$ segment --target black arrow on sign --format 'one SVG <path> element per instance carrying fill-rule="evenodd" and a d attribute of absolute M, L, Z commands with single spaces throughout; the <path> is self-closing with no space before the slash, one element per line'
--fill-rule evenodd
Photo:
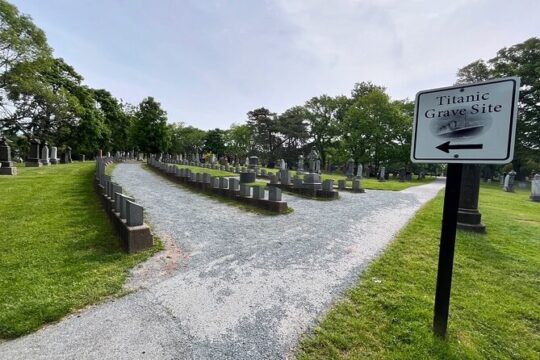
<path fill-rule="evenodd" d="M 446 153 L 449 153 L 449 150 L 460 149 L 481 149 L 483 148 L 483 144 L 474 144 L 454 145 L 450 145 L 450 141 L 448 141 L 436 147 L 438 149 Z"/>

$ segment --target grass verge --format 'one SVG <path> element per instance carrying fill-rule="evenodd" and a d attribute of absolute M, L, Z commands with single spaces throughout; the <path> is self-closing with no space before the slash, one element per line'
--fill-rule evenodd
<path fill-rule="evenodd" d="M 540 350 L 540 256 L 540 204 L 528 200 L 529 192 L 506 193 L 495 187 L 482 187 L 480 197 L 480 208 L 488 233 L 480 235 L 458 231 L 449 324 L 449 336 L 447 341 L 438 340 L 431 333 L 442 207 L 442 194 L 425 206 L 397 237 L 380 258 L 372 263 L 360 278 L 358 283 L 326 316 L 310 335 L 303 339 L 297 357 L 301 359 L 504 359 L 539 359 Z"/>
<path fill-rule="evenodd" d="M 0 338 L 12 338 L 34 331 L 44 324 L 58 320 L 67 314 L 99 301 L 108 296 L 119 294 L 130 269 L 157 251 L 159 247 L 134 255 L 128 255 L 122 251 L 120 241 L 100 204 L 93 187 L 95 162 L 85 162 L 37 168 L 19 168 L 19 175 L 12 177 L 0 177 L 0 275 Z"/>

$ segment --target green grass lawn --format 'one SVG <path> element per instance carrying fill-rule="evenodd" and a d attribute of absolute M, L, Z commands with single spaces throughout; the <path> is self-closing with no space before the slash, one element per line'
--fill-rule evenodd
<path fill-rule="evenodd" d="M 191 170 L 194 173 L 207 173 L 211 175 L 211 176 L 232 177 L 237 177 L 240 175 L 231 172 L 213 169 L 204 168 L 196 166 L 186 165 L 177 165 L 177 167 Z"/>
<path fill-rule="evenodd" d="M 496 185 L 481 188 L 480 207 L 488 233 L 480 235 L 458 231 L 449 322 L 448 341 L 442 341 L 434 337 L 431 333 L 442 207 L 442 194 L 426 205 L 399 235 L 379 259 L 373 262 L 362 275 L 357 284 L 326 316 L 314 331 L 303 339 L 297 356 L 301 359 L 540 359 L 540 204 L 528 200 L 529 192 L 505 193 Z"/>
<path fill-rule="evenodd" d="M 93 187 L 95 162 L 87 162 L 36 168 L 18 168 L 19 175 L 14 177 L 0 176 L 0 338 L 13 338 L 35 330 L 44 324 L 58 320 L 70 312 L 100 301 L 105 297 L 121 293 L 122 287 L 130 268 L 150 256 L 157 248 L 135 255 L 128 255 L 122 251 L 120 241 L 101 206 Z"/>

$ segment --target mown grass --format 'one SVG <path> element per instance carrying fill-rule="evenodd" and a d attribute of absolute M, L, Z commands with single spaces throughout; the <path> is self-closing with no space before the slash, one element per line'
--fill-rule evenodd
<path fill-rule="evenodd" d="M 94 162 L 87 162 L 36 168 L 18 168 L 19 175 L 13 177 L 1 176 L 0 182 L 0 338 L 12 338 L 34 331 L 44 324 L 58 320 L 69 313 L 100 301 L 105 297 L 121 293 L 122 287 L 130 268 L 148 257 L 160 247 L 134 255 L 128 255 L 122 251 L 120 241 L 101 206 L 93 188 Z"/>
<path fill-rule="evenodd" d="M 297 355 L 301 359 L 540 359 L 540 204 L 528 200 L 529 192 L 506 193 L 493 186 L 481 188 L 480 207 L 488 233 L 480 235 L 458 231 L 448 333 L 448 341 L 441 341 L 431 333 L 442 207 L 442 194 L 425 206 L 397 237 L 380 258 L 372 263 L 360 278 L 358 283 L 326 316 L 312 334 L 305 337 Z"/>
<path fill-rule="evenodd" d="M 177 165 L 178 168 L 183 168 L 191 170 L 194 173 L 207 173 L 211 175 L 211 176 L 232 177 L 237 177 L 240 175 L 230 172 L 221 170 L 204 168 L 202 167 L 187 165 Z"/>

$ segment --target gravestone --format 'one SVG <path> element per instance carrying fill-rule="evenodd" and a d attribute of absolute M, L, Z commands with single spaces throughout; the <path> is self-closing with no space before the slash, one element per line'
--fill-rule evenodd
<path fill-rule="evenodd" d="M 287 165 L 284 159 L 280 159 L 279 166 L 280 170 L 287 170 Z"/>
<path fill-rule="evenodd" d="M 219 188 L 219 177 L 213 176 L 211 178 L 211 187 L 214 188 Z"/>
<path fill-rule="evenodd" d="M 203 173 L 203 183 L 208 184 L 212 183 L 211 182 L 211 175 L 207 173 Z"/>
<path fill-rule="evenodd" d="M 52 146 L 51 149 L 50 160 L 51 164 L 55 165 L 60 163 L 60 159 L 58 157 L 57 147 L 56 146 Z M 101 156 L 98 157 L 101 158 Z"/>
<path fill-rule="evenodd" d="M 265 190 L 263 186 L 254 186 L 253 189 L 253 198 L 256 199 L 264 199 L 265 197 Z"/>
<path fill-rule="evenodd" d="M 297 172 L 298 176 L 299 175 L 303 174 L 304 170 L 304 159 L 303 155 L 300 155 L 298 159 Z"/>
<path fill-rule="evenodd" d="M 291 173 L 290 171 L 285 169 L 286 170 L 280 170 L 280 176 L 281 184 L 287 185 L 291 185 Z"/>
<path fill-rule="evenodd" d="M 249 166 L 247 166 L 251 169 L 254 169 L 258 167 L 259 163 L 259 158 L 256 156 L 253 156 L 249 157 Z"/>
<path fill-rule="evenodd" d="M 363 177 L 363 166 L 362 164 L 358 164 L 356 176 L 357 179 L 362 179 Z"/>
<path fill-rule="evenodd" d="M 347 179 L 351 180 L 354 174 L 354 165 L 355 167 L 354 161 L 351 157 L 347 162 L 346 169 L 346 174 Z"/>
<path fill-rule="evenodd" d="M 143 225 L 143 207 L 130 200 L 127 200 L 126 222 L 127 226 L 139 226 Z"/>
<path fill-rule="evenodd" d="M 0 175 L 17 175 L 17 168 L 13 164 L 11 160 L 11 149 L 9 145 L 9 140 L 3 136 L 0 139 Z"/>
<path fill-rule="evenodd" d="M 399 171 L 399 176 L 398 174 L 399 180 L 399 182 L 405 182 L 405 171 L 406 170 L 402 169 L 400 170 Z"/>
<path fill-rule="evenodd" d="M 530 198 L 531 200 L 536 202 L 540 202 L 540 174 L 535 174 L 532 180 L 531 181 L 531 194 Z"/>
<path fill-rule="evenodd" d="M 335 181 L 331 179 L 327 179 L 323 181 L 322 186 L 323 191 L 333 191 L 334 182 Z"/>
<path fill-rule="evenodd" d="M 277 184 L 278 182 L 278 177 L 274 174 L 269 174 L 270 184 Z"/>
<path fill-rule="evenodd" d="M 222 177 L 220 179 L 220 188 L 223 189 L 228 189 L 229 184 L 228 183 L 228 178 Z"/>
<path fill-rule="evenodd" d="M 48 166 L 51 164 L 49 156 L 49 150 L 47 142 L 43 142 L 42 145 L 41 151 L 41 155 L 40 162 L 41 162 L 43 166 Z"/>
<path fill-rule="evenodd" d="M 383 182 L 386 180 L 385 168 L 383 165 L 380 169 L 380 171 L 378 181 Z"/>
<path fill-rule="evenodd" d="M 81 155 L 81 161 L 84 162 L 86 161 L 85 155 Z"/>
<path fill-rule="evenodd" d="M 361 180 L 359 179 L 353 179 L 352 184 L 352 188 L 353 192 L 363 193 L 364 191 L 364 189 L 362 187 Z"/>
<path fill-rule="evenodd" d="M 240 183 L 240 196 L 245 197 L 250 197 L 251 195 L 251 186 L 248 185 L 243 183 Z"/>
<path fill-rule="evenodd" d="M 319 155 L 315 148 L 312 148 L 312 149 L 308 156 L 309 166 L 309 172 L 312 173 L 320 173 L 320 162 Z"/>
<path fill-rule="evenodd" d="M 317 173 L 309 173 L 304 175 L 304 177 L 303 188 L 307 189 L 316 190 L 320 190 L 322 189 L 321 176 Z"/>
<path fill-rule="evenodd" d="M 338 180 L 338 189 L 341 190 L 345 190 L 346 186 L 346 180 Z"/>
<path fill-rule="evenodd" d="M 282 201 L 282 190 L 276 187 L 270 187 L 269 190 L 269 200 L 275 202 Z"/>
<path fill-rule="evenodd" d="M 513 189 L 516 172 L 513 170 L 506 175 L 504 182 L 504 191 L 511 192 L 515 191 Z"/>
<path fill-rule="evenodd" d="M 238 191 L 239 190 L 239 186 L 240 184 L 239 179 L 234 178 L 230 178 L 229 181 L 229 189 L 234 191 Z"/>
<path fill-rule="evenodd" d="M 250 183 L 255 182 L 256 178 L 256 176 L 255 172 L 250 171 L 248 172 L 241 172 L 240 175 L 240 182 L 241 184 L 246 183 Z"/>
<path fill-rule="evenodd" d="M 25 164 L 26 167 L 41 167 L 42 165 L 41 161 L 40 160 L 40 147 L 41 143 L 40 140 L 36 139 L 31 139 L 30 142 L 30 152 L 28 155 L 27 160 Z"/>
<path fill-rule="evenodd" d="M 293 180 L 293 187 L 296 188 L 302 188 L 303 186 L 303 180 L 301 178 L 297 177 L 296 176 Z"/>

